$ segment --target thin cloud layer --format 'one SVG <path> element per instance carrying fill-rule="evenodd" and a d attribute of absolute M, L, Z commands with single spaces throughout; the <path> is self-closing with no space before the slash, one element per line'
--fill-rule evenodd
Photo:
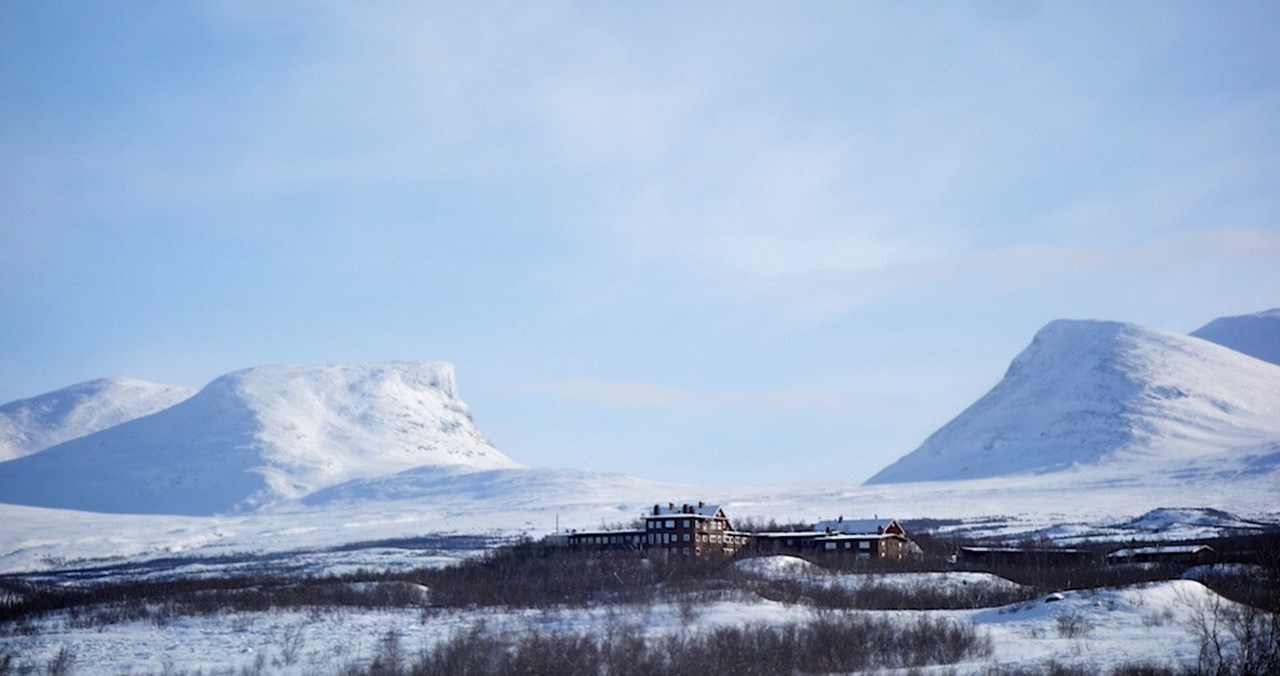
<path fill-rule="evenodd" d="M 0 155 L 0 316 L 12 330 L 0 333 L 0 401 L 29 396 L 94 376 L 121 374 L 197 386 L 220 373 L 259 363 L 319 363 L 405 357 L 453 360 L 478 412 L 508 433 L 513 457 L 528 437 L 569 458 L 609 443 L 612 418 L 591 418 L 598 435 L 589 442 L 553 427 L 558 405 L 586 412 L 690 410 L 688 426 L 635 445 L 714 436 L 734 424 L 762 439 L 809 429 L 813 448 L 845 448 L 871 471 L 902 454 L 982 391 L 1037 327 L 1060 316 L 1112 318 L 1187 331 L 1214 317 L 1275 306 L 1280 202 L 1280 88 L 1275 3 L 1078 6 L 1035 2 L 931 6 L 860 3 L 644 5 L 577 3 L 352 3 L 336 0 L 300 12 L 293 3 L 235 1 L 122 8 L 41 3 L 0 7 Z M 771 363 L 768 380 L 743 386 L 744 364 Z M 848 427 L 829 427 L 833 411 L 848 412 Z M 522 394 L 511 382 L 542 383 Z M 544 400 L 528 414 L 531 391 Z"/>

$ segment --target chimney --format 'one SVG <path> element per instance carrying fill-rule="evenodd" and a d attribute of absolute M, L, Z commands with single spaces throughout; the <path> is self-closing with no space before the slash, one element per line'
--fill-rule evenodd
<path fill-rule="evenodd" d="M 698 507 L 701 508 L 705 507 L 705 502 L 703 501 L 699 501 L 698 503 Z"/>
<path fill-rule="evenodd" d="M 660 507 L 657 503 L 653 506 L 653 510 L 652 514 L 657 516 L 660 512 Z"/>

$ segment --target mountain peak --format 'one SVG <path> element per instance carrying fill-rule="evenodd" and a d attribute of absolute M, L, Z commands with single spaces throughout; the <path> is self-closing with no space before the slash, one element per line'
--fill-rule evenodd
<path fill-rule="evenodd" d="M 987 394 L 924 441 L 921 446 L 869 479 L 868 484 L 993 477 L 1011 474 L 1051 472 L 1103 462 L 1171 461 L 1280 439 L 1280 369 L 1222 347 L 1174 333 L 1131 324 L 1086 320 L 1057 320 L 1043 327 L 1011 364 L 1004 378 Z"/>
<path fill-rule="evenodd" d="M 1280 365 L 1280 307 L 1256 313 L 1219 318 L 1194 331 L 1191 335 L 1232 349 L 1270 363 Z"/>
<path fill-rule="evenodd" d="M 66 441 L 100 431 L 128 421 L 163 410 L 191 396 L 196 391 L 188 388 L 157 384 L 129 378 L 111 377 L 91 380 L 37 396 L 8 403 L 0 407 L 0 461 L 26 456 Z"/>
<path fill-rule="evenodd" d="M 325 487 L 357 479 L 374 478 L 421 466 L 445 466 L 468 470 L 520 467 L 494 447 L 475 426 L 468 408 L 458 397 L 453 367 L 448 363 L 399 361 L 321 366 L 263 366 L 237 371 L 218 378 L 191 397 L 167 410 L 0 465 L 0 492 L 12 503 L 112 512 L 207 514 L 241 510 L 302 496 Z"/>

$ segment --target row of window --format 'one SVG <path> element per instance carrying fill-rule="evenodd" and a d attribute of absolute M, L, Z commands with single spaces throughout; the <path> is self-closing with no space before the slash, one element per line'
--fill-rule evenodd
<path fill-rule="evenodd" d="M 829 551 L 832 550 L 836 550 L 839 543 L 835 542 L 825 542 L 825 549 Z M 868 541 L 859 541 L 858 545 L 860 550 L 869 550 L 871 543 Z M 847 541 L 843 543 L 843 549 L 851 549 L 851 542 Z"/>
<path fill-rule="evenodd" d="M 576 542 L 584 544 L 594 544 L 598 545 L 609 544 L 631 544 L 641 542 L 640 536 L 636 535 L 626 535 L 622 536 L 579 536 L 575 538 Z"/>
<path fill-rule="evenodd" d="M 680 522 L 680 528 L 687 529 L 691 528 L 694 520 L 688 519 L 679 519 L 681 520 L 670 519 L 662 520 L 658 519 L 650 519 L 645 521 L 647 530 L 671 529 L 676 527 L 677 520 Z M 722 530 L 726 530 L 726 523 L 720 520 L 711 520 L 709 524 L 709 530 L 717 531 Z"/>
<path fill-rule="evenodd" d="M 609 545 L 646 543 L 653 545 L 659 544 L 668 545 L 683 542 L 697 542 L 709 544 L 719 544 L 742 545 L 746 543 L 746 538 L 742 536 L 681 533 L 651 533 L 646 536 L 632 535 L 589 535 L 579 536 L 574 539 L 578 544 L 595 545 Z"/>
<path fill-rule="evenodd" d="M 666 533 L 648 534 L 646 542 L 650 544 L 670 544 L 680 542 L 695 542 L 721 544 L 745 544 L 746 538 L 742 536 L 724 535 L 714 534 L 710 535 L 704 533 L 700 534 L 680 533 L 670 534 Z"/>

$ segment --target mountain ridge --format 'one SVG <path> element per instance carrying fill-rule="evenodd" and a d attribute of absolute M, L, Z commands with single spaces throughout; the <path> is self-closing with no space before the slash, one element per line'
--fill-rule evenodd
<path fill-rule="evenodd" d="M 1152 467 L 1195 462 L 1204 455 L 1236 450 L 1235 462 L 1270 456 L 1264 449 L 1280 438 L 1280 367 L 1201 339 L 1132 324 L 1089 320 L 1057 320 L 1046 325 L 1011 363 L 1004 377 L 994 388 L 929 437 L 920 446 L 868 479 L 867 484 L 974 479 L 1025 473 L 1041 473 L 1109 463 L 1152 463 Z"/>
<path fill-rule="evenodd" d="M 131 378 L 109 377 L 79 383 L 50 392 L 0 405 L 0 461 L 23 457 L 69 440 L 85 436 L 170 407 L 195 394 L 197 389 L 153 383 Z"/>
<path fill-rule="evenodd" d="M 469 408 L 458 397 L 452 364 L 402 361 L 308 367 L 262 366 L 228 373 L 173 407 L 0 464 L 0 491 L 10 503 L 109 512 L 205 515 L 250 510 L 267 504 L 294 499 L 324 487 L 432 464 L 481 470 L 521 466 L 497 450 L 474 425 Z"/>
<path fill-rule="evenodd" d="M 1270 363 L 1280 365 L 1280 307 L 1250 314 L 1217 318 L 1191 333 L 1192 336 L 1213 342 Z"/>

